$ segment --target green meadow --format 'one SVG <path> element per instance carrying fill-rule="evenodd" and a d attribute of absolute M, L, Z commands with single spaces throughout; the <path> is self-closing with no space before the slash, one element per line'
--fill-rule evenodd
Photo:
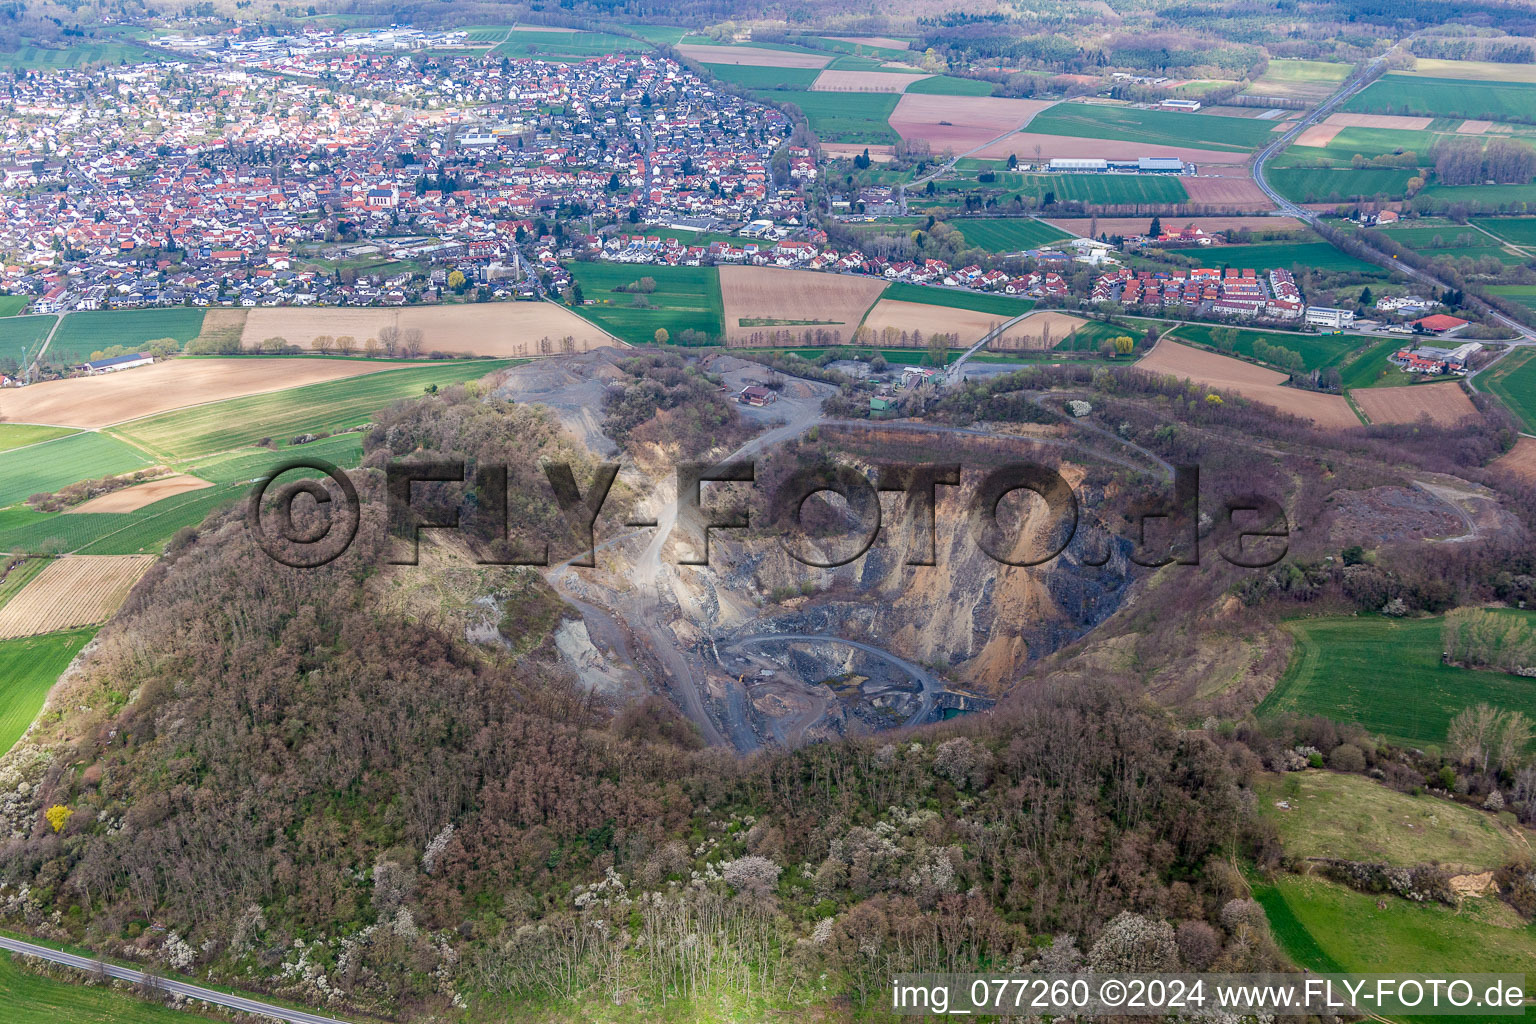
<path fill-rule="evenodd" d="M 672 337 L 688 328 L 718 339 L 724 336 L 723 306 L 717 269 L 710 267 L 676 267 L 595 262 L 571 264 L 568 268 L 581 286 L 586 303 L 573 311 L 633 344 L 653 344 L 656 329 L 665 328 Z M 644 294 L 619 291 L 647 276 L 657 283 L 654 291 Z"/>
<path fill-rule="evenodd" d="M 1453 667 L 1442 663 L 1442 618 L 1396 619 L 1374 616 L 1347 616 L 1291 620 L 1284 624 L 1296 641 L 1288 668 L 1273 691 L 1256 709 L 1260 717 L 1281 714 L 1318 715 L 1340 721 L 1354 722 L 1393 741 L 1420 747 L 1442 744 L 1450 720 L 1461 711 L 1480 702 L 1536 717 L 1536 682 L 1500 672 Z M 1533 618 L 1536 613 L 1508 612 Z"/>

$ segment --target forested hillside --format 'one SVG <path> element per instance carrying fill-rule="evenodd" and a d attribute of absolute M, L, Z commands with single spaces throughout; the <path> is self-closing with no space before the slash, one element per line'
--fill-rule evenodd
<path fill-rule="evenodd" d="M 654 700 L 612 717 L 576 692 L 549 653 L 549 592 L 511 568 L 497 592 L 505 643 L 468 643 L 457 615 L 401 595 L 390 573 L 376 569 L 382 508 L 367 502 L 360 545 L 329 567 L 302 573 L 273 564 L 234 516 L 209 523 L 153 572 L 62 693 L 67 710 L 7 763 L 2 905 L 7 919 L 36 933 L 111 946 L 131 944 L 179 969 L 201 969 L 333 1007 L 428 1010 L 467 1000 L 478 1014 L 545 1020 L 607 995 L 654 1006 L 862 1004 L 894 969 L 1023 966 L 1039 956 L 1116 963 L 1118 935 L 1150 933 L 1165 963 L 1267 965 L 1275 956 L 1228 863 L 1252 822 L 1231 757 L 1204 732 L 1185 732 L 1113 678 L 1031 688 L 995 713 L 923 733 L 829 743 L 743 760 L 698 747 L 689 727 Z M 428 398 L 383 416 L 374 438 L 401 452 L 446 423 L 470 446 L 488 416 L 521 423 L 521 441 L 548 450 L 526 408 L 449 400 Z"/>

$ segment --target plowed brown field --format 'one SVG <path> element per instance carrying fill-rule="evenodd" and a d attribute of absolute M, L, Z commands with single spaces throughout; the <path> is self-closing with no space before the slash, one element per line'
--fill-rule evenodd
<path fill-rule="evenodd" d="M 560 338 L 573 337 L 575 351 L 623 343 L 560 305 L 548 302 L 513 302 L 393 308 L 310 308 L 292 307 L 251 309 L 240 340 L 246 349 L 257 349 L 266 338 L 275 337 L 304 348 L 314 348 L 315 339 L 321 335 L 353 337 L 355 352 L 361 352 L 368 338 L 378 339 L 384 327 L 422 331 L 422 353 L 434 351 L 500 357 L 543 355 L 540 339 L 549 338 L 554 352 L 561 352 Z"/>
<path fill-rule="evenodd" d="M 124 488 L 99 496 L 67 510 L 66 513 L 122 513 L 131 512 L 168 497 L 213 486 L 210 482 L 185 474 L 174 474 L 133 486 Z"/>
<path fill-rule="evenodd" d="M 846 342 L 885 287 L 882 279 L 856 275 L 842 275 L 774 268 L 727 266 L 718 270 L 728 339 L 739 344 L 749 341 L 752 334 L 788 330 L 798 335 L 806 329 L 838 331 Z"/>
<path fill-rule="evenodd" d="M 1136 365 L 1139 369 L 1191 380 L 1219 391 L 1225 390 L 1314 422 L 1320 426 L 1336 429 L 1359 427 L 1360 422 L 1343 397 L 1283 387 L 1286 375 L 1236 359 L 1186 346 L 1165 339 L 1158 342 L 1151 352 Z"/>
<path fill-rule="evenodd" d="M 1422 416 L 1428 416 L 1431 421 L 1439 425 L 1452 426 L 1469 416 L 1475 416 L 1479 413 L 1458 383 L 1451 383 L 1379 388 L 1364 388 L 1351 391 L 1350 396 L 1373 424 L 1413 424 Z"/>
<path fill-rule="evenodd" d="M 125 556 L 67 556 L 56 559 L 0 609 L 0 639 L 39 634 L 98 623 L 110 618 L 122 604 L 132 587 L 157 559 L 152 555 Z"/>
<path fill-rule="evenodd" d="M 178 358 L 148 366 L 95 376 L 44 382 L 6 392 L 5 415 L 8 421 L 94 428 L 183 407 L 420 364 L 317 358 L 230 359 Z"/>

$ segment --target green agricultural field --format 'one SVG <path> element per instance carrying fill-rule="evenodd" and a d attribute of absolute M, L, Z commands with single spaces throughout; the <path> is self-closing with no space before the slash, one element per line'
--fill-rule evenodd
<path fill-rule="evenodd" d="M 1401 620 L 1374 616 L 1350 616 L 1292 620 L 1284 624 L 1297 641 L 1289 667 L 1275 688 L 1256 710 L 1261 717 L 1289 713 L 1321 716 L 1340 721 L 1355 722 L 1394 741 L 1421 747 L 1443 743 L 1450 719 L 1464 709 L 1481 702 L 1536 717 L 1536 686 L 1528 679 L 1497 672 L 1453 667 L 1442 663 L 1441 617 Z M 1530 617 L 1536 613 L 1508 612 Z"/>
<path fill-rule="evenodd" d="M 116 345 L 138 345 L 169 337 L 183 344 L 197 337 L 201 331 L 205 311 L 197 308 L 170 307 L 138 310 L 76 312 L 65 314 L 49 346 L 47 355 L 50 362 L 79 362 L 89 358 L 92 352 Z"/>
<path fill-rule="evenodd" d="M 110 42 L 83 42 L 71 44 L 63 50 L 27 44 L 14 51 L 0 51 L 0 69 L 47 70 L 109 64 L 159 62 L 169 59 L 165 55 L 130 43 Z"/>
<path fill-rule="evenodd" d="M 1536 217 L 1491 217 L 1475 219 L 1475 224 L 1492 234 L 1515 245 L 1536 247 Z"/>
<path fill-rule="evenodd" d="M 1432 183 L 1419 194 L 1444 203 L 1466 203 L 1474 211 L 1488 211 L 1526 213 L 1536 208 L 1536 184 L 1508 184 L 1449 186 Z"/>
<path fill-rule="evenodd" d="M 159 1024 L 186 1024 L 207 1018 L 144 1001 L 120 989 L 67 982 L 32 973 L 17 963 L 19 959 L 9 952 L 0 952 L 0 1005 L 5 1005 L 7 1024 Z"/>
<path fill-rule="evenodd" d="M 900 99 L 900 94 L 831 92 L 807 92 L 786 100 L 798 106 L 808 120 L 811 128 L 823 142 L 836 142 L 878 144 L 894 143 L 900 139 L 887 121 Z M 766 90 L 758 93 L 766 99 L 783 99 Z"/>
<path fill-rule="evenodd" d="M 1536 433 L 1536 353 L 1528 348 L 1511 353 L 1492 368 L 1478 375 L 1477 380 L 1478 385 L 1494 393 L 1520 418 L 1528 432 Z M 1536 286 L 1500 286 L 1489 290 L 1515 301 L 1519 301 L 1536 311 Z M 1510 293 L 1516 288 L 1522 289 L 1518 296 Z"/>
<path fill-rule="evenodd" d="M 212 403 L 134 420 L 114 428 L 113 432 L 170 460 L 188 459 L 249 445 L 269 436 L 279 443 L 301 433 L 338 432 L 368 421 L 369 415 L 396 400 L 419 396 L 428 386 L 442 387 L 475 379 L 508 366 L 517 365 L 518 360 L 472 360 L 411 367 Z"/>
<path fill-rule="evenodd" d="M 871 72 L 913 75 L 918 72 L 908 69 L 886 68 L 884 59 L 861 55 L 846 54 L 835 57 L 826 65 L 827 69 L 834 70 L 867 71 Z"/>
<path fill-rule="evenodd" d="M 705 64 L 706 68 L 717 78 L 748 89 L 806 91 L 820 73 L 819 69 L 780 68 L 749 65 Z"/>
<path fill-rule="evenodd" d="M 999 253 L 1032 249 L 1059 242 L 1072 236 L 1051 225 L 1029 218 L 983 218 L 979 219 L 957 219 L 949 222 L 951 226 L 958 228 L 968 244 Z"/>
<path fill-rule="evenodd" d="M 1351 67 L 1343 63 L 1290 59 L 1271 59 L 1265 72 L 1247 91 L 1258 95 L 1310 99 L 1320 99 L 1325 97 L 1347 78 Z"/>
<path fill-rule="evenodd" d="M 940 75 L 924 79 L 913 83 L 906 88 L 906 93 L 972 96 L 991 96 L 994 87 L 992 83 L 986 81 L 953 77 Z"/>
<path fill-rule="evenodd" d="M 1324 857 L 1408 867 L 1431 862 L 1475 872 L 1495 868 L 1520 856 L 1527 849 L 1516 836 L 1499 826 L 1496 816 L 1441 798 L 1404 794 L 1363 776 L 1324 771 L 1262 775 L 1255 784 L 1259 814 L 1276 824 L 1288 854 L 1304 857 Z M 1275 806 L 1283 800 L 1289 808 Z"/>
<path fill-rule="evenodd" d="M 1006 190 L 1041 197 L 1051 192 L 1058 201 L 1097 204 L 1177 203 L 1188 202 L 1188 194 L 1179 178 L 1174 175 L 1112 174 L 1033 174 L 1018 172 L 998 172 L 996 186 Z M 909 194 L 913 202 L 921 202 L 923 197 Z"/>
<path fill-rule="evenodd" d="M 1274 138 L 1272 122 L 1259 119 L 1173 112 L 1081 103 L 1062 103 L 1042 111 L 1030 122 L 1029 130 L 1036 133 L 1079 138 L 1095 138 L 1234 151 L 1253 151 Z"/>
<path fill-rule="evenodd" d="M 125 554 L 158 553 L 179 529 L 199 525 L 212 511 L 247 498 L 251 486 L 273 467 L 294 458 L 323 459 L 345 468 L 360 464 L 362 452 L 362 434 L 353 432 L 317 441 L 299 448 L 247 448 L 185 463 L 174 464 L 174 468 L 212 482 L 219 486 L 169 497 L 129 513 L 41 513 L 22 506 L 0 511 L 0 551 L 35 553 Z"/>
<path fill-rule="evenodd" d="M 1235 352 L 1253 359 L 1254 343 L 1259 340 L 1293 350 L 1300 355 L 1307 370 L 1314 370 L 1338 363 L 1364 342 L 1359 336 L 1322 334 L 1316 335 L 1232 328 L 1236 331 Z M 1189 323 L 1177 326 L 1175 340 L 1189 342 L 1215 349 L 1214 333 L 1223 329 L 1219 325 Z"/>
<path fill-rule="evenodd" d="M 897 282 L 890 284 L 880 298 L 944 307 L 965 309 L 1009 317 L 1017 316 L 1035 307 L 1033 301 L 1009 296 L 977 293 L 953 289 Z"/>
<path fill-rule="evenodd" d="M 33 360 L 58 318 L 50 314 L 42 315 L 16 316 L 0 318 L 0 361 L 9 360 L 16 362 L 18 370 L 25 368 L 20 364 Z"/>
<path fill-rule="evenodd" d="M 0 753 L 8 751 L 26 731 L 41 709 L 48 691 L 73 658 L 96 632 L 96 626 L 29 637 L 0 641 Z"/>
<path fill-rule="evenodd" d="M 1373 343 L 1351 358 L 1341 366 L 1342 386 L 1346 391 L 1390 384 L 1392 375 L 1401 372 L 1388 361 L 1388 355 L 1412 341 L 1406 337 L 1396 337 Z"/>
<path fill-rule="evenodd" d="M 839 53 L 869 55 L 892 61 L 916 61 L 920 55 L 916 52 L 909 49 L 900 49 L 853 42 L 821 36 L 815 37 L 799 37 L 819 50 L 825 50 Z"/>
<path fill-rule="evenodd" d="M 673 337 L 686 328 L 702 332 L 716 340 L 724 335 L 723 310 L 717 269 L 710 267 L 674 267 L 593 262 L 571 264 L 568 268 L 581 287 L 587 304 L 576 308 L 576 312 L 626 341 L 637 344 L 652 344 L 657 328 L 666 328 Z M 641 296 L 648 304 L 644 307 L 633 306 L 634 294 L 617 290 L 645 277 L 653 278 L 657 286 L 655 291 Z"/>
<path fill-rule="evenodd" d="M 1285 198 L 1297 203 L 1320 202 L 1344 202 L 1357 198 L 1368 198 L 1380 195 L 1400 198 L 1406 190 L 1408 180 L 1415 175 L 1416 170 L 1403 168 L 1364 168 L 1359 170 L 1323 167 L 1276 167 L 1266 169 L 1265 176 L 1270 185 Z"/>
<path fill-rule="evenodd" d="M 36 493 L 50 492 L 79 481 L 130 472 L 153 464 L 153 460 L 143 452 L 115 438 L 97 432 L 79 432 L 53 440 L 0 454 L 0 506 L 11 505 Z"/>
<path fill-rule="evenodd" d="M 1347 111 L 1399 115 L 1521 121 L 1529 123 L 1536 114 L 1536 83 L 1481 81 L 1425 77 L 1411 74 L 1389 73 L 1348 101 L 1342 108 Z"/>
<path fill-rule="evenodd" d="M 1372 264 L 1342 252 L 1326 242 L 1318 241 L 1257 243 L 1246 245 L 1226 245 L 1180 251 L 1207 267 L 1233 267 L 1261 271 L 1278 268 L 1290 270 L 1311 268 L 1334 271 L 1357 271 L 1385 273 Z"/>
<path fill-rule="evenodd" d="M 1446 136 L 1427 130 L 1423 131 L 1357 127 L 1345 127 L 1323 147 L 1290 145 L 1273 165 L 1278 167 L 1324 166 L 1352 168 L 1353 156 L 1359 155 L 1367 158 L 1413 152 L 1421 164 L 1431 163 L 1431 152 L 1436 142 Z"/>
<path fill-rule="evenodd" d="M 1510 907 L 1496 899 L 1473 899 L 1456 908 L 1358 892 L 1314 876 L 1282 875 L 1271 885 L 1255 885 L 1254 897 L 1264 906 L 1274 934 L 1287 954 L 1301 966 L 1323 972 L 1430 974 L 1485 972 L 1526 974 L 1536 955 L 1536 930 L 1520 920 Z M 1484 1022 L 1521 1019 L 1517 1017 L 1480 1016 L 1461 1019 Z"/>
<path fill-rule="evenodd" d="M 18 315 L 24 310 L 31 300 L 31 296 L 23 295 L 0 295 L 0 317 L 9 317 Z"/>
<path fill-rule="evenodd" d="M 629 37 L 600 32 L 557 32 L 519 29 L 509 32 L 505 39 L 492 50 L 492 55 L 512 57 L 563 56 L 583 57 L 604 55 L 610 53 L 643 51 L 649 48 L 647 44 Z"/>
<path fill-rule="evenodd" d="M 675 46 L 682 41 L 688 30 L 682 27 L 658 25 L 629 25 L 630 30 L 646 39 L 655 43 Z"/>
<path fill-rule="evenodd" d="M 1422 226 L 1392 226 L 1385 229 L 1386 235 L 1406 247 L 1434 258 L 1448 257 L 1452 259 L 1479 259 L 1491 256 L 1505 263 L 1516 264 L 1527 262 L 1527 258 L 1508 251 L 1496 240 L 1473 226 L 1449 224 Z"/>
<path fill-rule="evenodd" d="M 6 451 L 63 437 L 77 432 L 76 428 L 26 424 L 0 423 L 0 452 Z M 3 404 L 0 404 L 0 412 L 3 412 Z"/>
<path fill-rule="evenodd" d="M 1104 342 L 1119 336 L 1128 335 L 1139 341 L 1143 331 L 1099 321 L 1089 321 L 1075 329 L 1067 336 L 1053 346 L 1052 353 L 1097 353 Z"/>

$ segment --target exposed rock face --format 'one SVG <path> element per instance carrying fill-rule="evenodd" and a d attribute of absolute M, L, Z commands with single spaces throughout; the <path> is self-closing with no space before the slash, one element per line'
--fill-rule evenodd
<path fill-rule="evenodd" d="M 961 498 L 939 499 L 936 520 L 936 566 L 905 564 L 924 555 L 922 543 L 903 519 L 900 499 L 890 504 L 879 535 L 865 556 L 835 570 L 810 567 L 790 555 L 776 538 L 758 536 L 739 544 L 713 542 L 711 566 L 668 574 L 680 613 L 700 631 L 721 638 L 744 632 L 815 633 L 869 641 L 914 661 L 938 667 L 954 680 L 988 692 L 1000 692 L 1015 677 L 1018 666 L 1068 645 L 1111 615 L 1120 605 L 1132 580 L 1127 548 L 1092 524 L 1094 510 L 1103 500 L 1103 492 L 1079 488 L 1082 522 L 1062 554 L 1036 567 L 998 563 L 978 545 Z M 1047 542 L 1044 503 L 1035 498 L 1015 555 L 1032 550 L 1038 558 Z M 814 547 L 826 560 L 849 548 L 846 536 L 836 536 Z M 855 670 L 854 653 L 849 652 L 842 671 Z M 1107 556 L 1103 566 L 1084 564 Z"/>

